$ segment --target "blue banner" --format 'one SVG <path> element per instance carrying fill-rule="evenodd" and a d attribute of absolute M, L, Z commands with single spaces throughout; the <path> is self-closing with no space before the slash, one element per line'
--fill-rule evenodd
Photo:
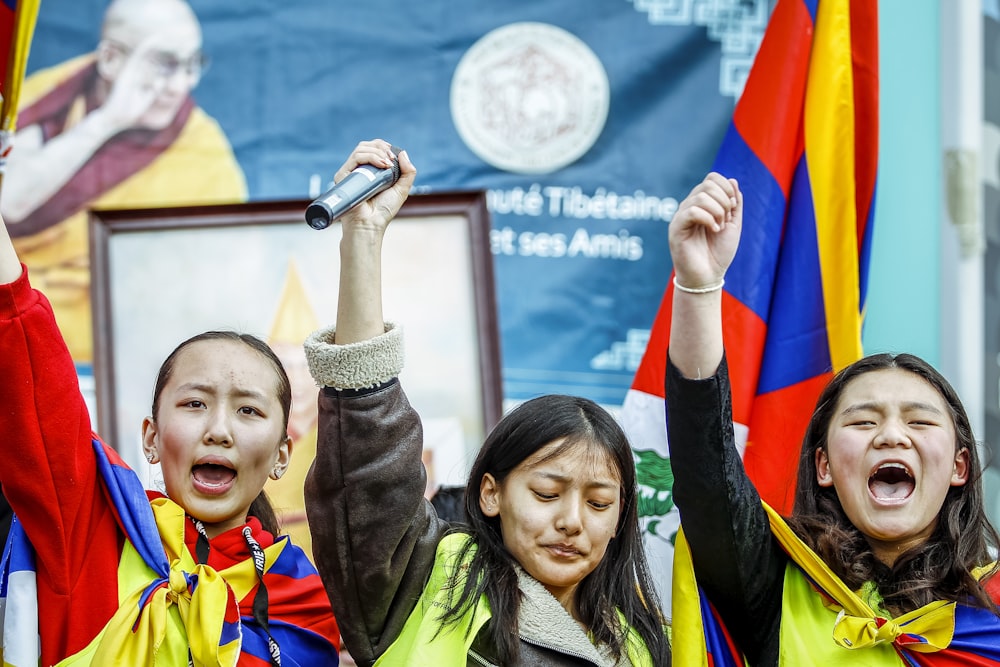
<path fill-rule="evenodd" d="M 607 405 L 620 406 L 637 367 L 670 272 L 666 227 L 679 201 L 711 166 L 768 19 L 768 0 L 511 0 L 493 3 L 449 0 L 413 2 L 300 0 L 286 2 L 191 0 L 203 42 L 188 52 L 170 53 L 166 47 L 108 37 L 107 3 L 88 0 L 46 0 L 42 4 L 28 66 L 29 75 L 97 52 L 96 77 L 125 70 L 130 53 L 150 53 L 168 88 L 186 75 L 195 107 L 219 125 L 245 181 L 245 196 L 251 200 L 306 198 L 323 192 L 335 170 L 359 140 L 381 137 L 407 150 L 418 169 L 417 192 L 486 189 L 492 218 L 505 399 L 516 401 L 547 392 L 580 394 Z M 239 183 L 222 195 L 221 200 L 241 198 Z M 49 211 L 52 221 L 69 212 L 59 208 Z M 86 112 L 100 105 L 84 94 Z M 45 222 L 23 233 L 44 233 Z M 63 130 L 53 125 L 43 132 L 47 137 Z M 137 163 L 122 179 L 149 165 Z M 168 192 L 150 205 L 171 200 Z M 124 7 L 145 4 L 119 0 Z"/>

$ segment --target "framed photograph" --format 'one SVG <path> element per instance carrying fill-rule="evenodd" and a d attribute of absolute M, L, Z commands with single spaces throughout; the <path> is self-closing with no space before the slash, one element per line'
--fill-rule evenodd
<path fill-rule="evenodd" d="M 283 201 L 179 208 L 93 211 L 89 222 L 94 320 L 94 368 L 99 432 L 137 471 L 147 467 L 141 455 L 141 423 L 151 410 L 152 392 L 160 364 L 181 341 L 207 330 L 233 330 L 254 334 L 293 356 L 283 359 L 293 385 L 293 410 L 315 410 L 316 386 L 309 377 L 300 344 L 311 331 L 335 322 L 338 295 L 340 226 L 335 223 L 323 231 L 312 230 L 303 219 L 309 201 Z M 384 317 L 404 327 L 406 360 L 400 379 L 425 425 L 429 485 L 462 484 L 475 452 L 502 412 L 499 338 L 492 257 L 489 244 L 490 222 L 483 191 L 411 195 L 386 232 L 383 254 Z"/>

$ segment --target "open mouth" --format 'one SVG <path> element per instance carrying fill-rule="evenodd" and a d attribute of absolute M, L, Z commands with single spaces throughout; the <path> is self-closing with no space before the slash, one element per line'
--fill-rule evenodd
<path fill-rule="evenodd" d="M 193 466 L 192 471 L 192 476 L 197 487 L 204 492 L 213 493 L 219 493 L 229 488 L 236 477 L 236 471 L 229 467 L 223 465 L 210 463 L 205 463 Z"/>
<path fill-rule="evenodd" d="M 868 485 L 873 496 L 878 500 L 901 501 L 909 497 L 915 488 L 914 477 L 906 466 L 897 462 L 888 462 L 880 465 L 869 478 Z"/>

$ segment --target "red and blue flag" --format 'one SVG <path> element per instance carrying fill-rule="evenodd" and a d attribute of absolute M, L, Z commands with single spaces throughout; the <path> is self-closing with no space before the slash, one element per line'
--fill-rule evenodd
<path fill-rule="evenodd" d="M 791 512 L 800 444 L 819 393 L 835 372 L 862 356 L 861 333 L 866 292 L 878 163 L 878 37 L 877 3 L 866 0 L 778 0 L 712 170 L 738 180 L 744 195 L 744 226 L 739 250 L 726 278 L 723 306 L 724 337 L 733 387 L 733 414 L 747 472 L 764 500 L 783 513 Z M 648 449 L 648 443 L 666 442 L 662 402 L 673 285 L 667 288 L 643 358 L 622 411 L 623 424 L 644 424 L 662 431 L 654 434 L 629 429 L 635 448 Z M 633 414 L 652 410 L 658 419 Z"/>

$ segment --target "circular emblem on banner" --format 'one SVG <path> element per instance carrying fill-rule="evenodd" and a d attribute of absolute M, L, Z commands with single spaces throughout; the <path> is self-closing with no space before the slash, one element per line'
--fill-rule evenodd
<path fill-rule="evenodd" d="M 583 41 L 563 29 L 544 23 L 522 22 L 510 24 L 492 31 L 481 38 L 463 56 L 455 70 L 450 93 L 451 114 L 460 137 L 477 156 L 494 167 L 515 173 L 536 174 L 553 172 L 570 164 L 586 153 L 597 140 L 606 122 L 610 100 L 610 84 L 601 62 Z"/>

